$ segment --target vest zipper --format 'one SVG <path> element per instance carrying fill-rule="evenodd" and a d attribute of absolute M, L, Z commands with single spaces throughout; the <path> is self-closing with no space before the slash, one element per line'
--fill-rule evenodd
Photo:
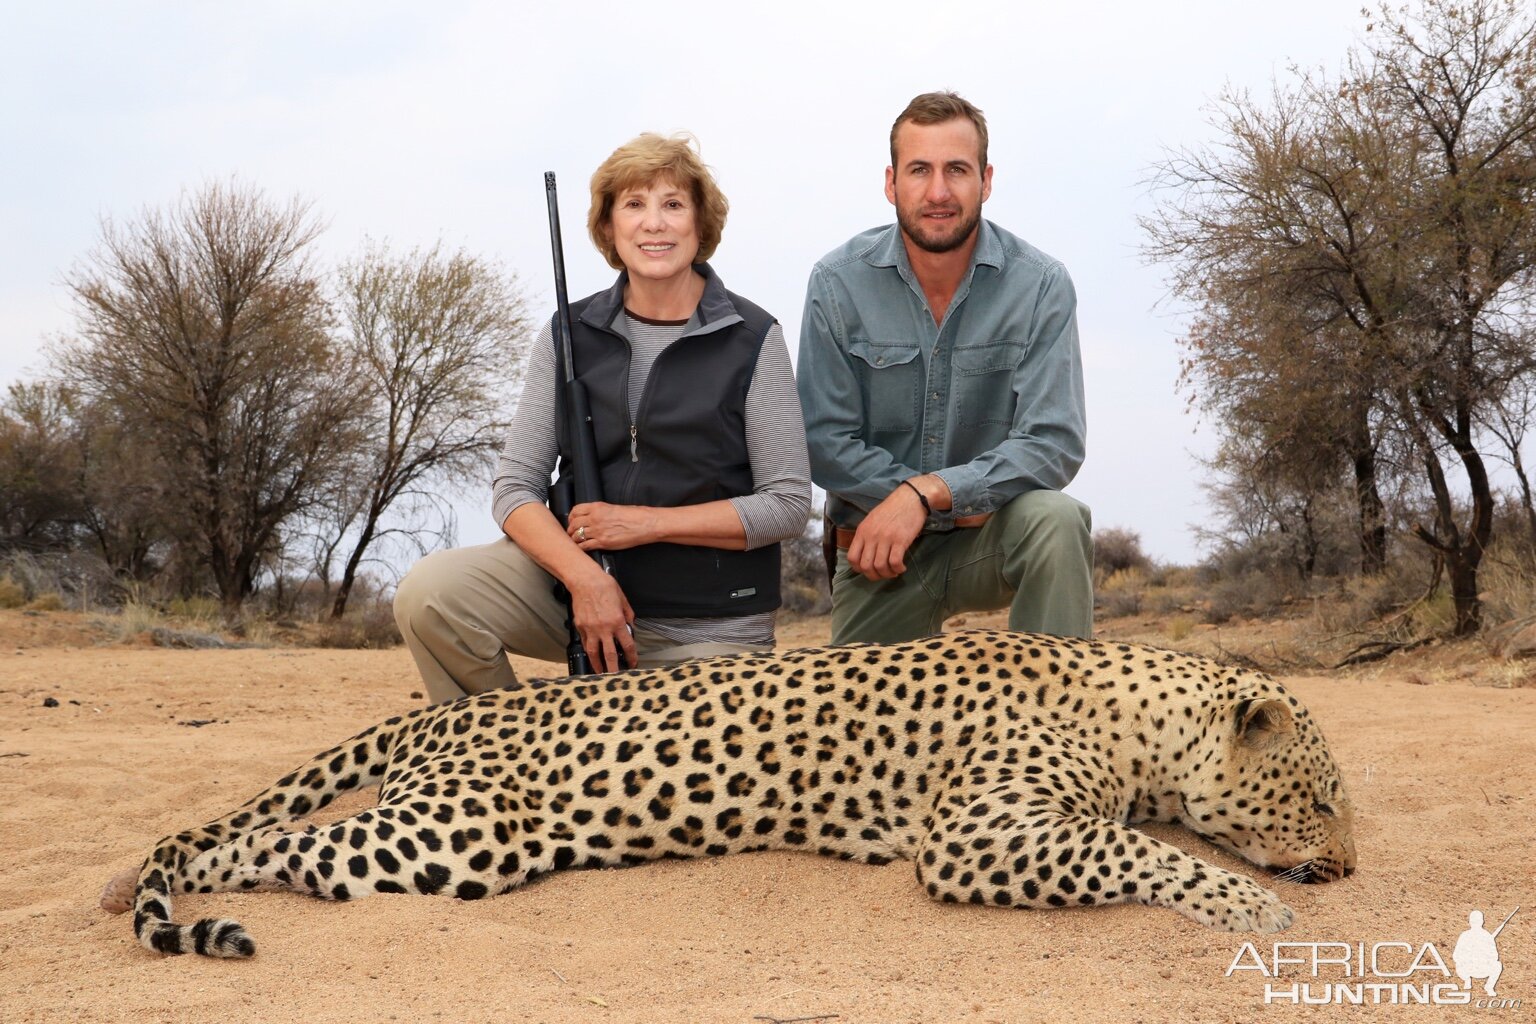
<path fill-rule="evenodd" d="M 632 423 L 629 430 L 630 438 L 630 445 L 631 463 L 638 463 L 637 443 L 638 439 L 637 437 L 638 431 L 637 425 Z"/>

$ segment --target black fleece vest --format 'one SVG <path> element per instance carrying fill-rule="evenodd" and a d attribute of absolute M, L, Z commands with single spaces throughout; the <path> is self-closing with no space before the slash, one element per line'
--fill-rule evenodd
<path fill-rule="evenodd" d="M 612 293 L 600 293 L 571 305 L 573 361 L 589 396 L 604 499 L 615 504 L 678 507 L 751 494 L 754 485 L 745 434 L 745 402 L 761 347 L 774 318 L 746 300 L 720 289 L 741 319 L 710 331 L 709 324 L 669 345 L 654 361 L 632 424 L 627 395 L 631 353 L 628 340 L 610 327 L 582 317 L 592 303 Z M 768 612 L 780 605 L 780 551 L 777 543 L 746 552 L 699 546 L 657 543 L 611 553 L 616 578 L 635 613 L 643 617 L 713 617 Z M 560 477 L 568 474 L 569 450 L 563 408 L 560 418 Z"/>

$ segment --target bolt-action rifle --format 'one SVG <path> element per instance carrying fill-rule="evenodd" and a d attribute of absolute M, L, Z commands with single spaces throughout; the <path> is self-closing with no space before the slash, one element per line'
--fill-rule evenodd
<path fill-rule="evenodd" d="M 573 361 L 570 315 L 554 172 L 544 172 L 553 259 L 557 307 L 553 325 L 556 359 L 556 374 L 560 384 L 564 431 L 568 441 L 568 479 L 550 490 L 550 509 L 564 527 L 575 505 L 603 500 L 590 405 L 585 385 L 577 379 Z M 566 652 L 568 670 L 571 675 L 591 674 L 593 669 L 574 622 L 574 613 L 570 594 L 563 584 L 556 584 L 556 594 L 566 604 L 568 641 Z M 606 574 L 612 575 L 612 561 L 606 552 L 594 550 L 591 554 Z M 620 666 L 624 664 L 623 652 L 618 651 Z"/>

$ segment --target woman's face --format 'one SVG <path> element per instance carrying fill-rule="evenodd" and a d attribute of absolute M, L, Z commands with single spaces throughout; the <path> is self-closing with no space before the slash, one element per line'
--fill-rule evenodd
<path fill-rule="evenodd" d="M 698 254 L 699 240 L 692 195 L 665 178 L 646 185 L 623 190 L 615 198 L 610 217 L 612 240 L 619 258 L 631 276 L 656 281 L 670 280 L 689 271 Z"/>

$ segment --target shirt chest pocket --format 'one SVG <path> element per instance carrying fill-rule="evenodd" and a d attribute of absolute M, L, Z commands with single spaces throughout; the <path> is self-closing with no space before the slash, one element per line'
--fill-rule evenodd
<path fill-rule="evenodd" d="M 993 343 L 959 348 L 953 354 L 954 376 L 959 422 L 964 425 L 1011 424 L 1015 417 L 1016 396 L 1014 388 L 1014 374 L 1025 356 L 1026 346 L 1022 342 L 1001 341 Z"/>
<path fill-rule="evenodd" d="M 923 371 L 918 344 L 908 342 L 878 342 L 854 338 L 849 341 L 849 351 L 860 379 L 865 405 L 865 418 L 872 433 L 912 433 L 919 421 Z"/>

